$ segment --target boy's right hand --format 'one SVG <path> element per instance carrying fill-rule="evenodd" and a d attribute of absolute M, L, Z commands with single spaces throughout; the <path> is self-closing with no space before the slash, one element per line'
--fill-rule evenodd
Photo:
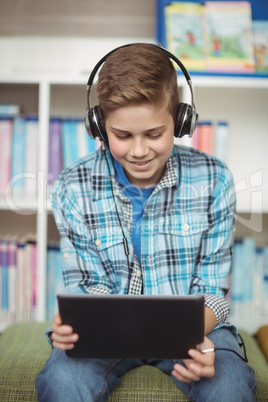
<path fill-rule="evenodd" d="M 62 325 L 62 321 L 60 316 L 58 312 L 54 317 L 54 318 L 53 322 L 51 326 L 52 334 L 51 339 L 52 337 L 53 346 L 56 348 L 63 350 L 69 350 L 73 348 L 75 343 L 79 338 L 78 334 L 74 334 L 73 332 L 73 328 L 71 326 L 67 325 Z"/>

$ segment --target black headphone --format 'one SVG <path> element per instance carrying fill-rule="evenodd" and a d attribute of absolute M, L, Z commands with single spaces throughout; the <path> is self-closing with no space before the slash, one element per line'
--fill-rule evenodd
<path fill-rule="evenodd" d="M 153 44 L 150 46 L 155 46 L 162 50 L 163 52 L 179 66 L 185 77 L 190 89 L 191 95 L 191 105 L 180 102 L 178 108 L 174 131 L 174 136 L 180 138 L 185 135 L 192 136 L 196 126 L 197 125 L 198 115 L 195 108 L 193 96 L 193 92 L 191 79 L 189 73 L 179 59 L 177 58 L 171 53 L 165 49 Z M 94 78 L 97 72 L 100 67 L 112 53 L 116 52 L 118 49 L 134 45 L 143 45 L 143 43 L 134 43 L 118 47 L 105 55 L 95 66 L 87 82 L 87 107 L 85 119 L 85 125 L 87 132 L 93 139 L 97 138 L 101 141 L 107 142 L 108 140 L 107 134 L 105 128 L 104 121 L 100 107 L 98 105 L 91 108 L 90 103 L 90 93 Z"/>

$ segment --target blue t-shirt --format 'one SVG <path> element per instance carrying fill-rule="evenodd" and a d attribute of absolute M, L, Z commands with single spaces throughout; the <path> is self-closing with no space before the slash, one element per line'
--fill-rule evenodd
<path fill-rule="evenodd" d="M 121 164 L 113 158 L 114 167 L 116 172 L 116 178 L 125 196 L 129 198 L 132 203 L 133 207 L 133 215 L 132 238 L 132 242 L 137 258 L 141 264 L 141 229 L 143 216 L 146 205 L 148 199 L 154 190 L 155 186 L 148 188 L 141 188 L 137 187 L 130 183 L 126 176 L 123 168 Z"/>

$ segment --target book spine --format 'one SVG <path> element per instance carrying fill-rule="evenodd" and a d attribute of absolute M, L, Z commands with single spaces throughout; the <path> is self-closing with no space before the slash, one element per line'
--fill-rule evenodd
<path fill-rule="evenodd" d="M 1 273 L 2 293 L 2 310 L 5 314 L 7 312 L 9 307 L 8 298 L 8 270 L 7 249 L 7 242 L 3 239 L 0 244 L 0 259 Z"/>
<path fill-rule="evenodd" d="M 253 312 L 256 316 L 261 317 L 263 312 L 263 250 L 261 247 L 257 247 L 259 248 L 256 248 L 255 257 L 255 263 L 253 267 L 253 307 L 252 305 Z"/>
<path fill-rule="evenodd" d="M 17 269 L 17 263 L 16 259 L 17 249 L 16 242 L 11 240 L 8 245 L 8 290 L 9 304 L 10 322 L 13 322 L 12 323 L 16 321 L 16 305 L 17 305 L 16 301 L 17 295 L 16 291 Z"/>
<path fill-rule="evenodd" d="M 192 138 L 193 138 L 193 148 L 194 148 L 198 150 L 200 149 L 200 128 L 201 124 L 202 123 L 198 122 L 196 127 Z"/>
<path fill-rule="evenodd" d="M 264 304 L 263 302 L 264 311 L 264 315 L 267 316 L 268 316 L 268 246 L 265 246 L 263 250 L 263 298 Z"/>
<path fill-rule="evenodd" d="M 77 132 L 78 150 L 78 157 L 81 158 L 85 156 L 89 153 L 87 138 L 86 134 L 87 134 L 85 129 L 84 122 L 80 121 L 78 121 L 77 124 Z"/>
<path fill-rule="evenodd" d="M 65 168 L 69 165 L 76 159 L 78 158 L 78 147 L 77 138 L 76 121 L 72 120 L 64 120 L 62 126 L 62 143 L 63 163 L 63 167 Z"/>
<path fill-rule="evenodd" d="M 214 155 L 219 159 L 227 163 L 228 153 L 228 147 L 229 127 L 228 122 L 224 121 L 219 121 L 217 124 L 215 131 L 215 142 Z"/>
<path fill-rule="evenodd" d="M 57 118 L 50 119 L 49 132 L 49 166 L 48 171 L 49 173 L 48 178 L 48 182 L 49 186 L 52 186 L 59 175 L 62 169 L 62 159 L 61 128 L 61 119 Z"/>
<path fill-rule="evenodd" d="M 32 196 L 36 195 L 37 187 L 37 152 L 38 130 L 38 118 L 34 116 L 35 117 L 27 117 L 25 124 L 25 137 L 26 135 L 25 143 L 26 151 L 25 172 L 25 194 Z"/>
<path fill-rule="evenodd" d="M 34 241 L 34 243 L 32 243 L 31 258 L 31 268 L 32 288 L 32 293 L 31 312 L 31 320 L 35 320 L 36 316 L 37 303 L 38 293 L 38 281 L 37 262 L 37 245 Z"/>
<path fill-rule="evenodd" d="M 47 311 L 47 315 L 46 317 L 48 321 L 52 320 L 58 308 L 57 305 L 57 294 L 63 294 L 64 292 L 63 280 L 62 276 L 60 260 L 60 249 L 58 245 L 49 245 L 47 252 Z"/>
<path fill-rule="evenodd" d="M 0 116 L 7 117 L 13 117 L 19 114 L 20 113 L 20 109 L 19 105 L 7 105 L 1 104 L 0 107 Z"/>
<path fill-rule="evenodd" d="M 200 125 L 200 140 L 199 147 L 200 151 L 204 152 L 208 154 L 213 155 L 214 149 L 214 135 L 213 126 L 211 121 L 203 121 Z"/>
<path fill-rule="evenodd" d="M 25 186 L 25 170 L 26 148 L 26 141 L 25 124 L 25 120 L 20 117 L 16 117 L 13 122 L 12 143 L 12 158 L 11 165 L 12 187 L 12 191 L 15 193 L 23 193 Z"/>
<path fill-rule="evenodd" d="M 0 194 L 6 194 L 7 186 L 11 177 L 11 153 L 12 131 L 12 118 L 0 118 Z"/>
<path fill-rule="evenodd" d="M 24 276 L 25 276 L 24 272 L 26 269 L 25 247 L 25 243 L 22 239 L 18 241 L 17 246 L 17 277 L 16 282 L 17 304 L 16 308 L 17 314 L 16 320 L 19 322 L 23 321 L 24 317 L 25 304 L 24 297 L 25 288 L 24 285 Z"/>

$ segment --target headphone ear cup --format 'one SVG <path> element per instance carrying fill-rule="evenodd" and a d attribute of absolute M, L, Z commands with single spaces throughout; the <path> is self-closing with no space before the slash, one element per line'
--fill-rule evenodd
<path fill-rule="evenodd" d="M 108 140 L 107 132 L 106 132 L 103 115 L 101 110 L 99 106 L 98 105 L 93 108 L 95 114 L 97 126 L 98 135 L 96 136 L 102 141 L 103 141 L 107 142 Z"/>
<path fill-rule="evenodd" d="M 108 139 L 104 124 L 103 116 L 101 110 L 99 106 L 96 106 L 86 111 L 88 112 L 87 113 L 84 119 L 85 123 L 86 130 L 90 137 L 94 139 L 99 138 L 101 142 L 102 141 L 108 141 Z"/>
<path fill-rule="evenodd" d="M 174 133 L 175 137 L 181 138 L 185 135 L 193 136 L 192 135 L 193 133 L 197 123 L 197 115 L 193 109 L 189 104 L 184 103 L 180 103 L 178 107 L 177 116 L 177 120 L 176 118 Z"/>

